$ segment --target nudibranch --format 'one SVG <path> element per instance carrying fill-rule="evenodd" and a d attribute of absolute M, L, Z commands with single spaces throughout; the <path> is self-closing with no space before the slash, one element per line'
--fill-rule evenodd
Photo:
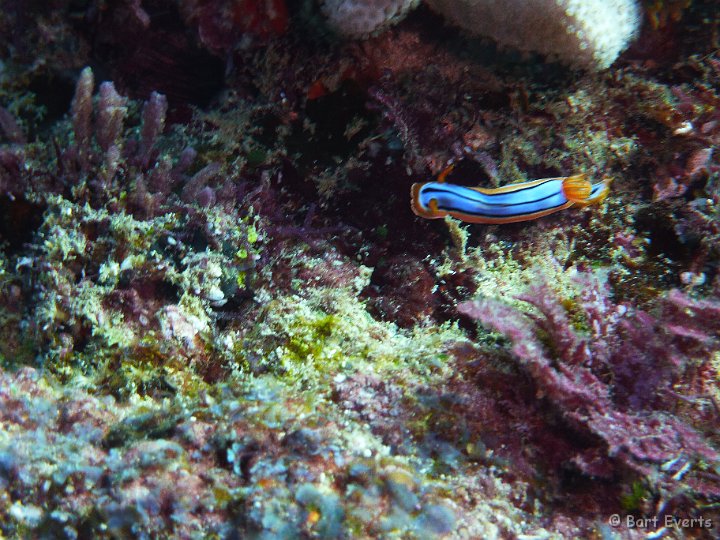
<path fill-rule="evenodd" d="M 440 174 L 437 181 L 413 184 L 411 191 L 413 213 L 421 217 L 431 219 L 443 218 L 448 215 L 463 221 L 472 223 L 499 224 L 518 222 L 539 218 L 573 206 L 584 206 L 601 203 L 608 196 L 611 179 L 607 178 L 601 182 L 593 184 L 582 174 L 566 177 L 548 178 L 513 184 L 493 189 L 474 187 L 467 187 L 446 183 L 445 178 L 452 169 L 448 168 Z"/>

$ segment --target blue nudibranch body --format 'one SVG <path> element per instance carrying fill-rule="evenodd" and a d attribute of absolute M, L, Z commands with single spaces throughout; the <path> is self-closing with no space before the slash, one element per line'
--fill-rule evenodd
<path fill-rule="evenodd" d="M 441 174 L 436 182 L 414 183 L 411 190 L 412 208 L 415 214 L 421 217 L 431 219 L 442 218 L 448 215 L 469 223 L 500 224 L 531 220 L 577 205 L 582 206 L 601 203 L 608 194 L 611 180 L 607 178 L 599 183 L 591 184 L 584 174 L 566 177 L 549 178 L 513 184 L 494 189 L 467 187 L 447 183 L 443 181 L 452 168 L 448 168 Z"/>

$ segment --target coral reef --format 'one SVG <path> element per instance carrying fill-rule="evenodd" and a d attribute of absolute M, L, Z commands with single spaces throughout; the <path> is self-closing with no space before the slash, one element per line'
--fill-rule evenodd
<path fill-rule="evenodd" d="M 533 51 L 559 58 L 564 62 L 578 66 L 605 68 L 611 65 L 637 34 L 640 22 L 640 9 L 636 2 L 627 0 L 605 1 L 572 0 L 563 2 L 544 2 L 534 1 L 513 3 L 492 1 L 486 2 L 447 0 L 430 0 L 431 7 L 441 13 L 454 24 L 477 35 L 489 36 L 501 44 L 525 51 Z"/>
<path fill-rule="evenodd" d="M 474 35 L 490 37 L 501 45 L 524 51 L 538 52 L 572 65 L 593 68 L 607 68 L 637 35 L 640 22 L 640 6 L 633 0 L 596 1 L 590 0 L 509 2 L 492 0 L 429 0 L 428 4 L 450 22 Z M 331 26 L 343 35 L 361 37 L 395 23 L 417 4 L 417 0 L 392 1 L 364 0 L 324 0 L 323 9 Z"/>
<path fill-rule="evenodd" d="M 460 33 L 427 5 L 396 3 L 375 22 L 404 19 L 367 40 L 345 40 L 330 31 L 325 12 L 335 5 L 337 20 L 369 30 L 367 17 L 348 21 L 348 7 L 389 5 L 241 0 L 156 0 L 60 2 L 6 2 L 0 22 L 0 193 L 0 535 L 4 538 L 613 538 L 718 538 L 720 488 L 720 340 L 720 94 L 720 14 L 712 2 L 643 2 L 646 23 L 636 40 L 606 71 L 569 68 L 610 63 L 624 45 L 560 39 L 566 52 L 541 49 L 529 39 L 517 47 L 566 57 L 564 65 L 506 48 Z M 409 185 L 430 180 L 453 163 L 448 183 L 491 188 L 532 179 L 580 174 L 614 180 L 604 205 L 517 224 L 478 226 L 416 219 L 408 204 Z M 543 12 L 560 27 L 569 24 L 554 7 Z"/>

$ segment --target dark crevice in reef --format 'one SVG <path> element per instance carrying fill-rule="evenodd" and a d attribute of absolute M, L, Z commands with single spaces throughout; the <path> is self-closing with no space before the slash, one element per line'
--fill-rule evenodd
<path fill-rule="evenodd" d="M 30 242 L 41 223 L 44 210 L 44 206 L 29 202 L 24 199 L 3 195 L 0 199 L 0 240 L 7 245 L 7 255 L 16 255 Z"/>

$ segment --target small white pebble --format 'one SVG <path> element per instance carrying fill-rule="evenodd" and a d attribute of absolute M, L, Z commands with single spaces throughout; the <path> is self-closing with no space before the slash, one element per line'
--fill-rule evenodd
<path fill-rule="evenodd" d="M 686 135 L 692 132 L 694 128 L 692 123 L 689 121 L 684 121 L 680 126 L 673 131 L 674 136 L 675 135 Z"/>
<path fill-rule="evenodd" d="M 24 505 L 19 502 L 15 502 L 10 508 L 9 512 L 12 518 L 13 518 L 18 522 L 26 525 L 30 527 L 35 527 L 39 525 L 43 515 L 42 509 L 36 506 L 30 505 Z"/>
<path fill-rule="evenodd" d="M 706 281 L 706 275 L 703 273 L 696 273 L 687 271 L 680 274 L 680 280 L 684 285 L 697 286 L 704 284 Z"/>
<path fill-rule="evenodd" d="M 225 299 L 223 291 L 217 286 L 211 287 L 206 296 L 209 301 L 215 302 L 219 302 Z"/>

